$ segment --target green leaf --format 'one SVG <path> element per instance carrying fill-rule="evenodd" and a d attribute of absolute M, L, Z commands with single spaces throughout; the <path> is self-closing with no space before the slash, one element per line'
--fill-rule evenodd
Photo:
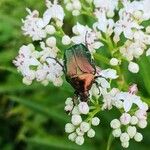
<path fill-rule="evenodd" d="M 45 146 L 52 147 L 60 148 L 64 150 L 68 150 L 66 149 L 71 150 L 94 150 L 94 147 L 88 144 L 85 144 L 81 146 L 79 146 L 67 140 L 69 139 L 61 137 L 55 136 L 49 136 L 45 138 L 41 137 L 36 137 L 28 139 L 27 138 L 27 142 L 28 142 Z"/>
<path fill-rule="evenodd" d="M 140 71 L 139 71 L 142 81 L 143 79 L 144 85 L 144 86 L 148 94 L 150 95 L 150 63 L 148 59 L 150 58 L 144 56 L 142 57 L 138 60 L 138 62 L 140 67 Z"/>
<path fill-rule="evenodd" d="M 36 102 L 32 100 L 28 100 L 21 98 L 19 98 L 15 96 L 9 96 L 9 98 L 12 102 L 13 101 L 17 102 L 27 107 L 31 110 L 37 113 L 43 114 L 45 116 L 52 118 L 57 121 L 58 120 L 62 120 L 63 122 L 67 122 L 67 120 L 65 116 L 65 113 L 61 113 L 57 110 L 59 109 L 51 108 L 47 107 L 38 102 Z"/>

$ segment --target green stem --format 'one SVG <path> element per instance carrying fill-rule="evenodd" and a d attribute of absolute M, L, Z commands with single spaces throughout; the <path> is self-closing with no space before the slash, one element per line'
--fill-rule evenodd
<path fill-rule="evenodd" d="M 107 146 L 106 150 L 110 150 L 110 149 L 113 139 L 112 133 L 110 133 L 107 144 Z"/>

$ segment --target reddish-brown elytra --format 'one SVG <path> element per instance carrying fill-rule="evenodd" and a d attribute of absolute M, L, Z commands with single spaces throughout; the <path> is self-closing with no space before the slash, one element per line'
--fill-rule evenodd
<path fill-rule="evenodd" d="M 75 90 L 75 95 L 80 98 L 81 101 L 87 101 L 89 96 L 89 90 L 90 90 L 92 85 L 95 81 L 96 68 L 91 57 L 91 55 L 87 47 L 82 44 L 76 44 L 65 51 L 64 58 L 64 70 L 67 82 L 69 82 Z"/>

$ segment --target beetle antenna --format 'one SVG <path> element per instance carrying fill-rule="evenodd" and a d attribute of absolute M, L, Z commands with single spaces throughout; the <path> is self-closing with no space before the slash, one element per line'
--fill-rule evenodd
<path fill-rule="evenodd" d="M 46 60 L 48 58 L 55 60 L 62 68 L 64 72 L 64 66 L 55 58 L 48 56 L 47 58 L 46 56 Z"/>

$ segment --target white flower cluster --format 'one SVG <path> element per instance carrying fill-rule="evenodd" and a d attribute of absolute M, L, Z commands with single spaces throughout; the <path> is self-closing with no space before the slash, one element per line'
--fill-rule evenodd
<path fill-rule="evenodd" d="M 114 137 L 119 137 L 123 147 L 126 148 L 129 146 L 129 140 L 133 138 L 136 140 L 134 141 L 140 142 L 143 138 L 142 134 L 137 131 L 137 129 L 138 127 L 142 129 L 144 129 L 147 125 L 147 115 L 148 105 L 139 98 L 141 97 L 136 96 L 134 93 L 135 85 L 131 87 L 129 92 L 118 92 L 115 96 L 114 98 L 115 100 L 114 106 L 124 112 L 121 116 L 120 119 L 113 119 L 110 124 L 110 125 L 113 130 L 112 134 L 113 134 Z M 136 107 L 136 111 L 133 112 L 133 108 L 131 112 L 132 103 L 138 106 L 138 110 Z M 119 108 L 118 106 L 119 103 Z"/>
<path fill-rule="evenodd" d="M 97 117 L 92 117 L 88 114 L 90 114 L 90 109 L 87 103 L 88 102 L 79 102 L 79 104 L 74 106 L 74 103 L 72 98 L 67 98 L 66 103 L 65 101 L 66 106 L 65 107 L 65 111 L 70 112 L 71 118 L 71 123 L 67 123 L 65 126 L 65 132 L 68 133 L 69 133 L 68 139 L 74 142 L 79 145 L 82 145 L 84 142 L 84 135 L 86 134 L 89 138 L 93 138 L 95 136 L 95 132 L 94 129 L 91 128 L 92 125 L 95 126 L 99 125 L 100 121 L 101 120 Z M 85 120 L 82 119 L 86 117 L 84 116 L 87 116 L 87 119 Z"/>
<path fill-rule="evenodd" d="M 36 10 L 35 9 L 32 13 L 30 9 L 27 9 L 29 16 L 28 14 L 25 20 L 23 20 L 24 25 L 23 25 L 22 29 L 25 35 L 27 35 L 32 38 L 33 41 L 38 40 L 43 40 L 41 39 L 46 38 L 46 35 L 52 32 L 54 32 L 55 28 L 52 26 L 47 25 L 50 23 L 51 19 L 54 19 L 56 21 L 56 25 L 61 27 L 63 23 L 64 15 L 65 15 L 63 9 L 60 5 L 57 4 L 57 0 L 54 1 L 54 4 L 53 4 L 48 0 L 46 0 L 46 3 L 48 8 L 44 13 L 42 18 L 39 18 L 39 12 Z"/>
<path fill-rule="evenodd" d="M 16 66 L 19 72 L 21 72 L 23 76 L 23 83 L 27 85 L 29 85 L 31 84 L 33 80 L 35 80 L 42 83 L 42 84 L 46 85 L 50 82 L 54 82 L 52 83 L 56 86 L 61 86 L 63 82 L 62 78 L 61 77 L 63 74 L 62 67 L 54 60 L 48 57 L 56 57 L 58 49 L 55 47 L 50 47 L 46 46 L 44 42 L 42 42 L 40 43 L 42 51 L 39 51 L 35 50 L 35 48 L 33 44 L 30 44 L 26 46 L 25 45 L 20 48 L 19 53 L 19 54 L 13 62 Z"/>
<path fill-rule="evenodd" d="M 100 0 L 93 0 L 93 3 L 95 7 L 94 10 L 94 14 L 97 20 L 97 21 L 93 23 L 93 27 L 95 30 L 97 36 L 97 31 L 99 36 L 102 31 L 102 33 L 105 33 L 107 37 L 111 36 L 113 32 L 114 33 L 113 40 L 113 42 L 117 44 L 120 40 L 121 34 L 123 34 L 126 39 L 125 45 L 124 42 L 119 49 L 119 51 L 122 55 L 129 63 L 128 69 L 133 73 L 137 73 L 139 70 L 139 65 L 134 62 L 133 61 L 134 58 L 139 58 L 147 49 L 146 55 L 149 56 L 150 51 L 148 48 L 150 41 L 150 28 L 148 25 L 145 31 L 143 26 L 141 22 L 146 21 L 150 19 L 150 14 L 149 10 L 150 10 L 149 4 L 149 0 L 133 1 L 132 2 L 125 0 L 121 1 L 115 0 L 104 0 L 106 1 Z M 115 11 L 118 11 L 119 17 L 119 19 L 115 22 L 113 18 L 115 15 Z M 103 41 L 103 40 L 100 35 L 99 38 L 99 39 Z M 120 6 L 118 5 L 122 5 L 122 7 Z"/>

